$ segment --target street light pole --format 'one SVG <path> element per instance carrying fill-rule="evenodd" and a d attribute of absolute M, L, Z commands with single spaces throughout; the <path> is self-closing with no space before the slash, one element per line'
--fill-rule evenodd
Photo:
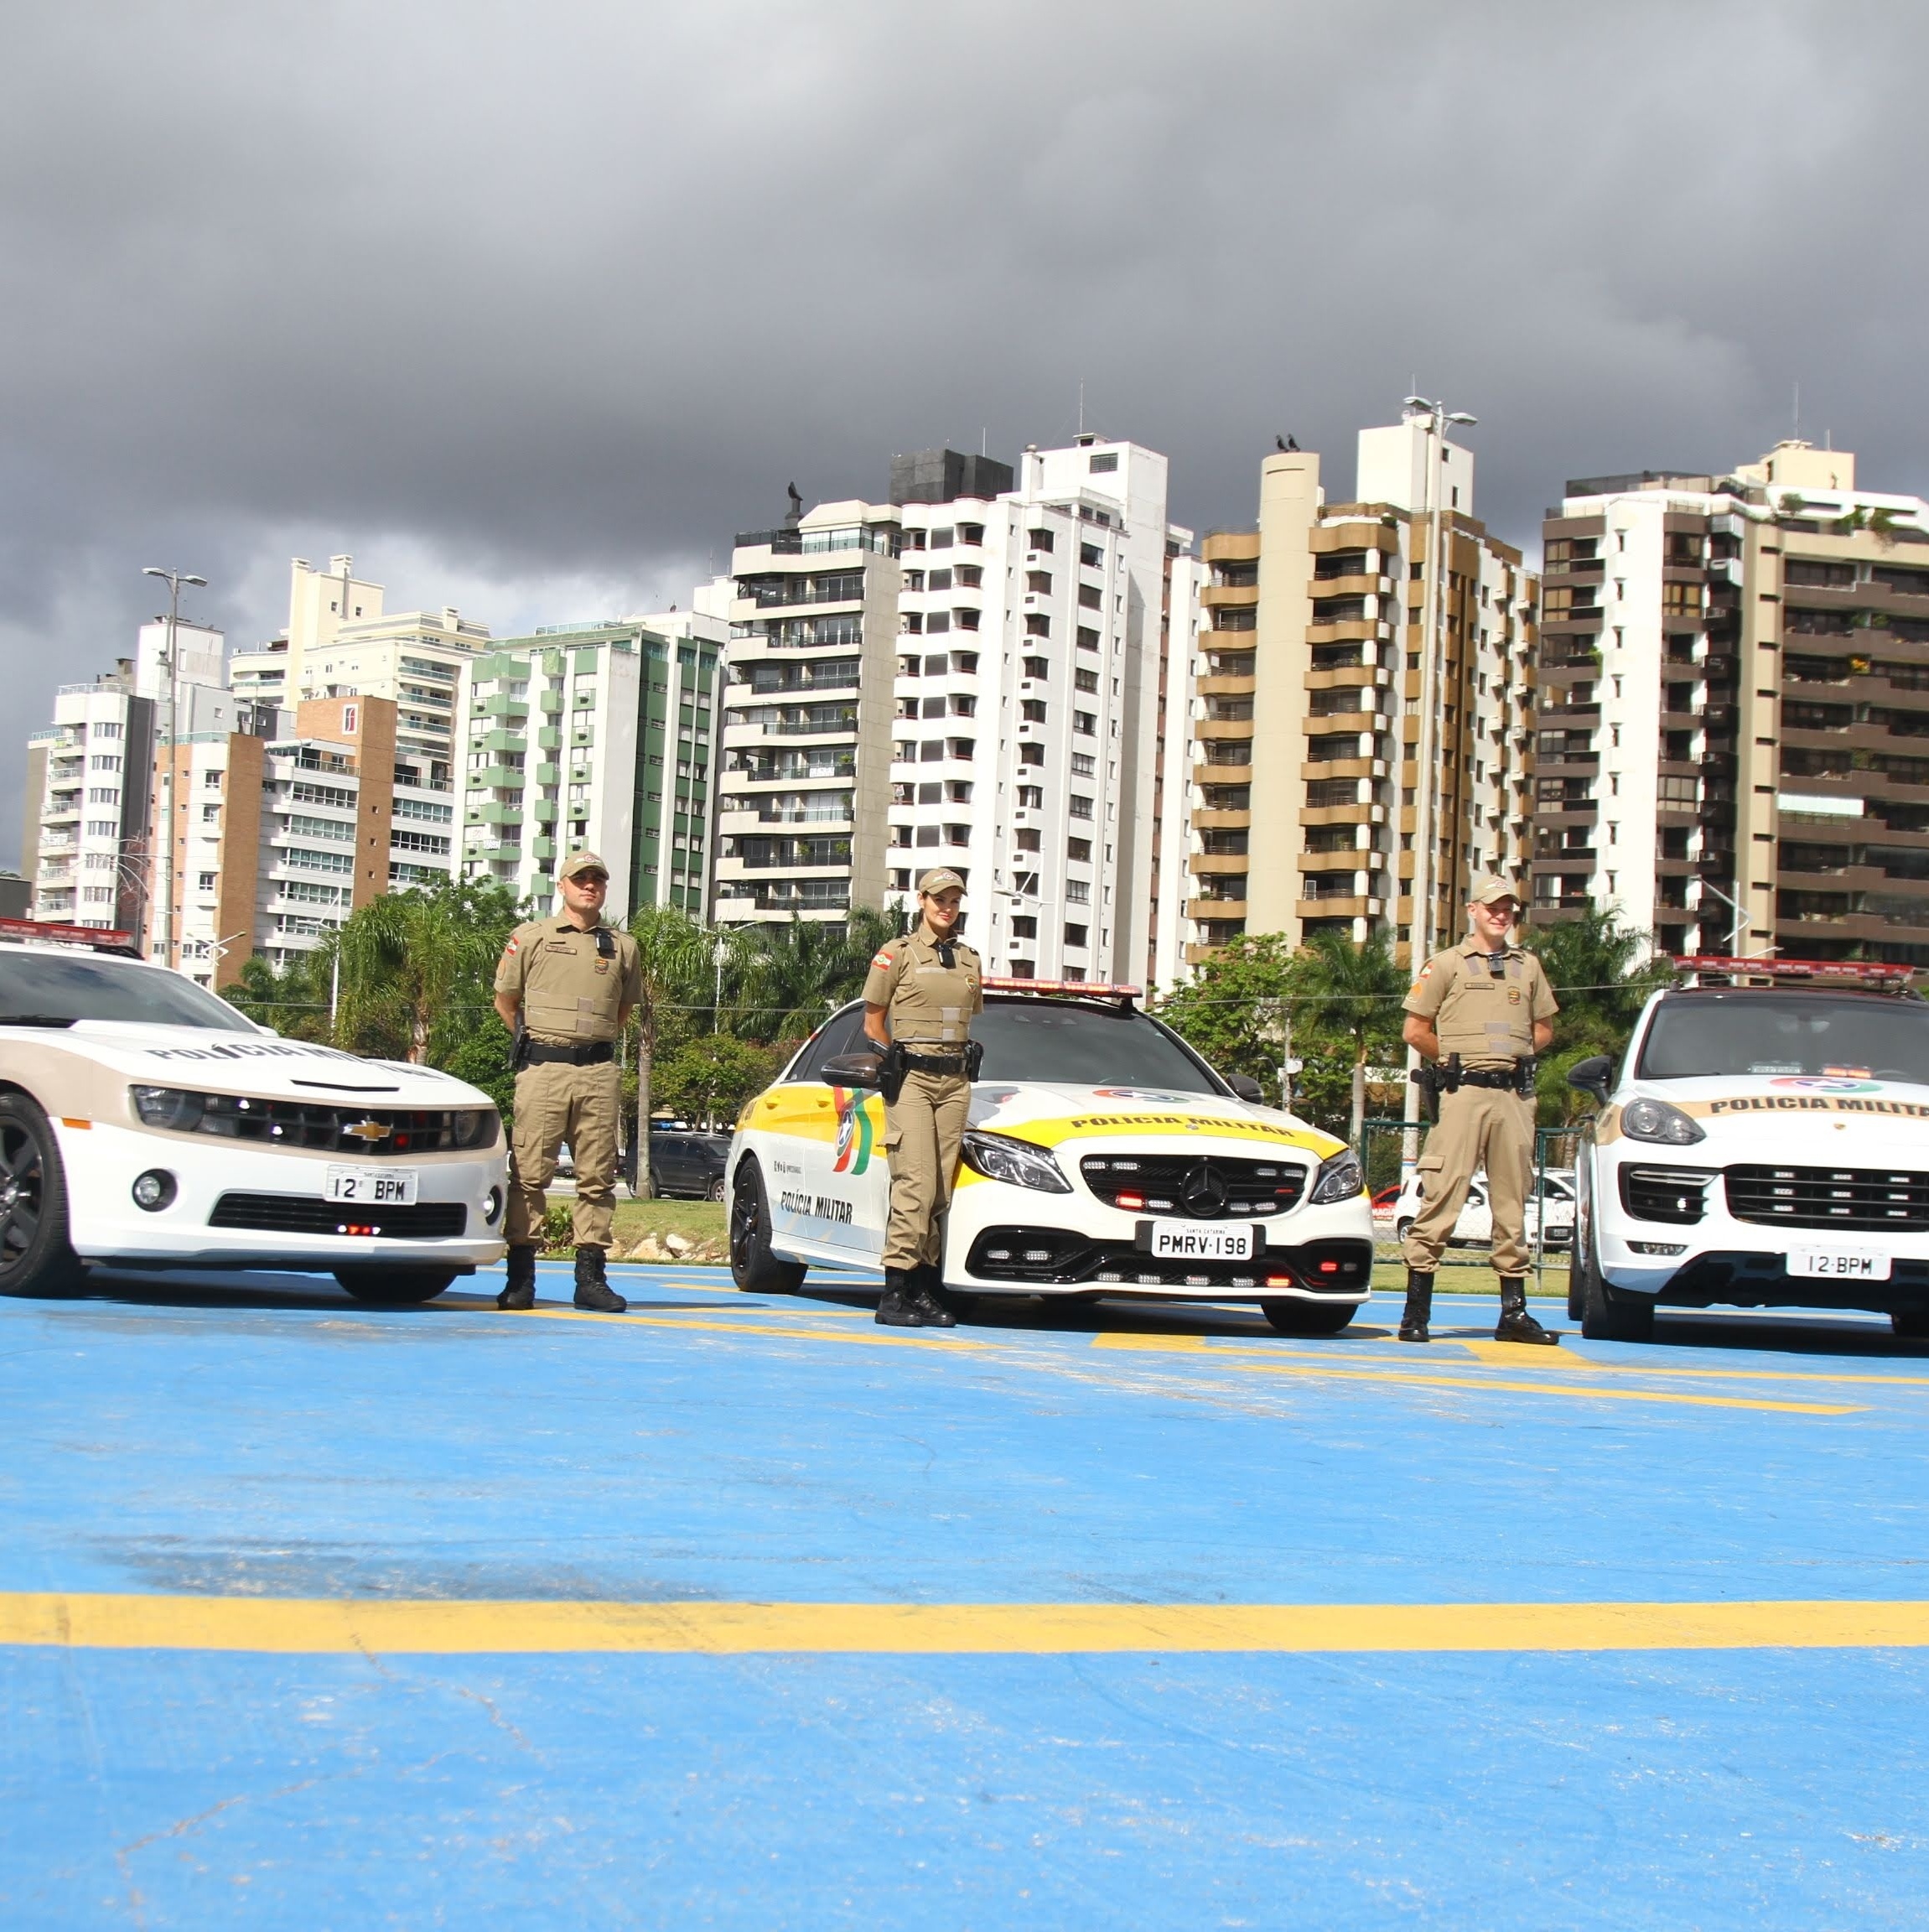
<path fill-rule="evenodd" d="M 163 886 L 159 938 L 162 963 L 173 964 L 175 948 L 176 901 L 174 886 L 174 870 L 177 767 L 178 643 L 179 601 L 182 584 L 206 587 L 206 579 L 171 569 L 146 567 L 142 574 L 167 581 L 171 596 L 167 623 L 168 709 L 164 778 L 165 817 L 160 850 Z"/>

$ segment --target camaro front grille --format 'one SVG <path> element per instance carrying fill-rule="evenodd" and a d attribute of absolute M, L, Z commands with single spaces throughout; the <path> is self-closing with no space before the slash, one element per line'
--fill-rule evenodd
<path fill-rule="evenodd" d="M 372 1109 L 314 1102 L 232 1096 L 138 1085 L 132 1090 L 135 1111 L 144 1125 L 171 1131 L 190 1132 L 256 1145 L 332 1152 L 360 1159 L 419 1156 L 432 1152 L 483 1150 L 495 1145 L 499 1118 L 493 1108 L 422 1109 Z"/>
<path fill-rule="evenodd" d="M 1775 1166 L 1750 1164 L 1729 1166 L 1724 1173 L 1729 1213 L 1740 1220 L 1788 1227 L 1912 1232 L 1929 1230 L 1929 1173 L 1867 1169 L 1834 1169 L 1815 1166 Z"/>
<path fill-rule="evenodd" d="M 1135 1214 L 1204 1220 L 1261 1218 L 1286 1212 L 1297 1204 L 1305 1187 L 1308 1170 L 1302 1163 L 1276 1158 L 1262 1160 L 1206 1156 L 1135 1154 L 1128 1156 L 1087 1155 L 1080 1163 L 1081 1175 L 1090 1191 L 1103 1202 Z"/>
<path fill-rule="evenodd" d="M 1100 1291 L 1112 1285 L 1155 1289 L 1160 1286 L 1213 1287 L 1241 1291 L 1261 1291 L 1289 1275 L 1294 1285 L 1330 1292 L 1356 1291 L 1368 1284 L 1373 1263 L 1370 1242 L 1335 1238 L 1289 1248 L 1269 1246 L 1250 1260 L 1203 1262 L 1184 1258 L 1156 1257 L 1130 1242 L 1096 1240 L 1072 1230 L 996 1226 L 982 1233 L 973 1243 L 965 1265 L 974 1278 L 1055 1285 L 1086 1285 Z"/>
<path fill-rule="evenodd" d="M 210 1227 L 239 1230 L 350 1237 L 417 1239 L 456 1238 L 466 1233 L 467 1207 L 462 1202 L 430 1202 L 406 1206 L 361 1207 L 327 1201 L 314 1197 L 228 1192 L 219 1197 L 208 1219 Z"/>

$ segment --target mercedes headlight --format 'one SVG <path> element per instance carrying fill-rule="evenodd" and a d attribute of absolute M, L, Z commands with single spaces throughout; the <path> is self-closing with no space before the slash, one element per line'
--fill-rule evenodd
<path fill-rule="evenodd" d="M 1620 1124 L 1622 1130 L 1630 1139 L 1675 1146 L 1690 1145 L 1705 1140 L 1704 1131 L 1693 1119 L 1670 1104 L 1643 1096 L 1629 1102 L 1621 1111 Z"/>
<path fill-rule="evenodd" d="M 962 1138 L 962 1154 L 964 1163 L 982 1176 L 1024 1188 L 1056 1193 L 1071 1193 L 1071 1186 L 1050 1153 L 1026 1142 L 1003 1135 L 968 1130 Z"/>
<path fill-rule="evenodd" d="M 1309 1197 L 1311 1204 L 1331 1204 L 1352 1199 L 1364 1191 L 1365 1177 L 1359 1157 L 1352 1149 L 1346 1148 L 1328 1157 L 1320 1166 Z"/>

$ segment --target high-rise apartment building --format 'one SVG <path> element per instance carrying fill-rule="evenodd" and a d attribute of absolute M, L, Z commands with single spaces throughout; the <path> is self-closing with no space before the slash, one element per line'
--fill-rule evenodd
<path fill-rule="evenodd" d="M 700 915 L 708 902 L 725 619 L 718 608 L 724 594 L 713 587 L 698 595 L 710 608 L 661 617 L 547 627 L 529 637 L 500 640 L 474 662 L 467 677 L 463 803 L 464 875 L 498 881 L 546 905 L 555 894 L 557 863 L 571 850 L 594 849 L 610 868 L 612 917 L 650 904 L 672 905 Z"/>
<path fill-rule="evenodd" d="M 894 683 L 899 640 L 900 519 L 896 506 L 845 501 L 821 504 L 779 528 L 739 536 L 732 556 L 734 589 L 723 723 L 723 756 L 713 906 L 719 922 L 749 923 L 798 917 L 841 922 L 853 905 L 883 906 L 887 886 L 886 837 L 892 782 Z"/>
<path fill-rule="evenodd" d="M 1402 960 L 1417 960 L 1457 935 L 1468 889 L 1481 873 L 1524 874 L 1532 824 L 1532 734 L 1537 584 L 1519 555 L 1473 517 L 1473 455 L 1446 439 L 1434 409 L 1413 408 L 1400 423 L 1361 432 L 1353 500 L 1326 502 L 1316 453 L 1286 449 L 1263 460 L 1257 529 L 1208 536 L 1192 735 L 1190 957 L 1202 957 L 1243 932 L 1282 934 L 1294 946 L 1320 931 L 1389 937 Z"/>
<path fill-rule="evenodd" d="M 1574 480 L 1548 522 L 1533 894 L 1543 918 L 1592 905 L 1612 907 L 1666 953 L 1717 952 L 1929 963 L 1929 758 L 1914 755 L 1929 732 L 1929 506 L 1921 498 L 1858 489 L 1854 455 L 1791 441 L 1724 475 L 1659 472 Z"/>

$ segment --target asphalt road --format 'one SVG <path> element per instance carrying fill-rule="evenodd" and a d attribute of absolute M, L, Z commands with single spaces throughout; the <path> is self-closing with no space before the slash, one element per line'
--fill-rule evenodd
<path fill-rule="evenodd" d="M 1481 1927 L 1919 1926 L 1929 1919 L 1928 1359 L 1869 1320 L 1664 1317 L 1658 1346 L 1512 1350 L 1486 1340 L 1492 1306 L 1456 1299 L 1430 1351 L 1398 1348 L 1381 1303 L 1334 1342 L 1287 1342 L 1247 1314 L 1098 1309 L 924 1334 L 878 1330 L 858 1293 L 747 1299 L 712 1270 L 615 1270 L 635 1311 L 604 1319 L 569 1311 L 565 1270 L 546 1266 L 537 1311 L 504 1316 L 480 1292 L 388 1312 L 292 1279 L 223 1288 L 130 1283 L 68 1302 L 0 1301 L 1 1923 L 8 1927 Z"/>

